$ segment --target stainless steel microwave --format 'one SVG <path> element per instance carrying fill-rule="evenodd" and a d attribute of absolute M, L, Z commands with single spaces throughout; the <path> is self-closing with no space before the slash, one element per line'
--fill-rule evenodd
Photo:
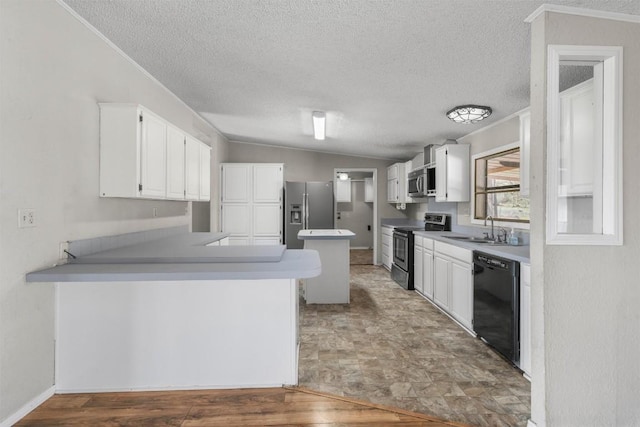
<path fill-rule="evenodd" d="M 427 181 L 427 171 L 426 167 L 424 167 L 413 171 L 408 174 L 408 195 L 412 197 L 426 197 L 428 188 Z"/>

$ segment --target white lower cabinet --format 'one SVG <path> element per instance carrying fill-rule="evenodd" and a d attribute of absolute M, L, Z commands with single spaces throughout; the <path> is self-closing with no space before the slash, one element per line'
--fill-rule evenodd
<path fill-rule="evenodd" d="M 473 331 L 473 276 L 472 251 L 462 248 L 426 238 L 420 238 L 421 247 L 416 246 L 414 250 L 414 287 L 421 293 L 453 318 L 469 331 Z"/>
<path fill-rule="evenodd" d="M 519 366 L 527 376 L 531 377 L 531 297 L 530 274 L 530 264 L 521 263 L 520 276 L 520 355 Z"/>
<path fill-rule="evenodd" d="M 391 270 L 392 263 L 393 259 L 392 255 L 393 253 L 393 240 L 392 236 L 393 230 L 389 227 L 381 227 L 382 233 L 382 264 L 387 270 Z"/>

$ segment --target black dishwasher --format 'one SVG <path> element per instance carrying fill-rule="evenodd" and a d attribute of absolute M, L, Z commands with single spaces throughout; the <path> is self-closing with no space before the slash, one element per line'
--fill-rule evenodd
<path fill-rule="evenodd" d="M 474 268 L 474 295 L 473 322 L 474 330 L 479 337 L 512 362 L 516 363 L 519 359 L 519 262 L 499 257 L 474 250 L 473 256 Z"/>

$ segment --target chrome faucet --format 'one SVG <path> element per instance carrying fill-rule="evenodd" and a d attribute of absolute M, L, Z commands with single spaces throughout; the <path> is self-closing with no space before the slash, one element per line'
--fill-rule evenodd
<path fill-rule="evenodd" d="M 486 237 L 491 240 L 495 240 L 494 229 L 494 220 L 492 216 L 487 216 L 484 221 L 484 225 L 486 228 L 487 224 L 487 220 L 490 220 L 491 222 L 491 231 L 490 235 L 487 233 L 484 234 L 488 236 Z"/>

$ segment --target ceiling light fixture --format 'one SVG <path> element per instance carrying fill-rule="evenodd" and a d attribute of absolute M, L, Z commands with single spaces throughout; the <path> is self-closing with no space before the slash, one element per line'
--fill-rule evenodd
<path fill-rule="evenodd" d="M 486 118 L 492 114 L 492 110 L 489 106 L 467 105 L 458 106 L 448 111 L 446 114 L 449 119 L 457 123 L 471 124 L 476 123 Z"/>
<path fill-rule="evenodd" d="M 343 180 L 348 180 L 349 177 L 347 173 L 346 173 L 340 172 L 342 173 L 338 173 L 338 177 L 339 179 L 345 181 Z"/>
<path fill-rule="evenodd" d="M 325 140 L 325 124 L 326 116 L 324 112 L 320 111 L 314 111 L 312 114 L 313 123 L 314 137 L 317 140 Z"/>

